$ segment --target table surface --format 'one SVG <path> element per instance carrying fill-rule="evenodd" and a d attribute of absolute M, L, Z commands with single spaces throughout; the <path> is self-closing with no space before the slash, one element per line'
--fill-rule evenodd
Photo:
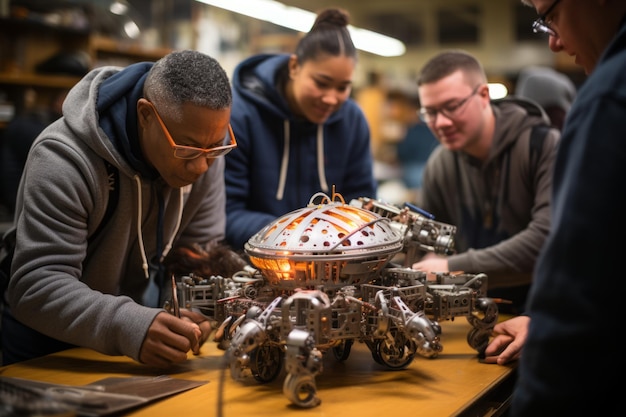
<path fill-rule="evenodd" d="M 126 414 L 134 416 L 167 417 L 218 416 L 222 417 L 263 416 L 338 417 L 342 416 L 379 417 L 395 412 L 434 416 L 460 416 L 513 376 L 514 367 L 479 363 L 476 352 L 466 343 L 466 336 L 471 327 L 464 317 L 458 317 L 453 321 L 441 322 L 443 351 L 436 358 L 428 359 L 418 355 L 406 369 L 392 370 L 376 363 L 365 345 L 356 341 L 349 357 L 344 363 L 337 361 L 331 351 L 324 355 L 322 372 L 316 376 L 317 395 L 322 401 L 318 407 L 304 409 L 294 406 L 282 393 L 284 371 L 276 380 L 262 385 L 251 377 L 243 381 L 232 380 L 229 369 L 223 369 L 223 351 L 218 349 L 215 342 L 206 342 L 198 356 L 190 355 L 190 360 L 165 371 L 139 364 L 126 357 L 103 355 L 88 349 L 79 348 L 0 368 L 0 375 L 64 384 L 83 385 L 111 376 L 156 376 L 166 373 L 172 377 L 208 382 L 200 387 L 151 403 Z"/>

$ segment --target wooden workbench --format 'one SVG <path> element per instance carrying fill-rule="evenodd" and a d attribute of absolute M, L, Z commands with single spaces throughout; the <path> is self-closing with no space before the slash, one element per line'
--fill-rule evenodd
<path fill-rule="evenodd" d="M 206 342 L 199 356 L 191 356 L 186 363 L 166 372 L 173 377 L 209 382 L 200 387 L 151 403 L 126 414 L 134 416 L 165 417 L 179 417 L 211 416 L 228 417 L 260 416 L 337 417 L 344 416 L 377 417 L 405 414 L 431 416 L 497 416 L 505 409 L 515 376 L 515 368 L 481 363 L 466 341 L 466 336 L 471 327 L 464 317 L 451 321 L 441 322 L 443 350 L 437 358 L 429 359 L 417 356 L 408 368 L 401 370 L 391 370 L 375 363 L 366 345 L 356 342 L 346 362 L 338 362 L 330 351 L 325 355 L 323 371 L 316 377 L 317 393 L 322 402 L 319 406 L 307 409 L 296 408 L 282 393 L 284 372 L 272 383 L 260 384 L 251 377 L 243 382 L 233 380 L 228 369 L 222 373 L 223 353 L 214 342 Z M 161 370 L 144 366 L 124 357 L 105 356 L 88 349 L 72 349 L 57 354 L 0 368 L 0 375 L 73 385 L 88 384 L 110 376 L 155 376 L 165 373 Z"/>

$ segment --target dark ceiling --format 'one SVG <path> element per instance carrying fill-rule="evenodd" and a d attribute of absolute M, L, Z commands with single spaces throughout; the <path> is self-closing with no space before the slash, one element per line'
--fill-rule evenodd
<path fill-rule="evenodd" d="M 462 42 L 478 42 L 481 32 L 480 27 L 484 14 L 492 1 L 480 0 L 396 0 L 378 1 L 356 0 L 280 0 L 285 4 L 317 12 L 327 7 L 340 7 L 349 11 L 352 25 L 361 27 L 394 37 L 404 42 L 408 48 L 416 47 L 427 42 L 428 28 L 434 28 L 434 41 L 442 45 Z M 509 2 L 515 24 L 515 36 L 518 41 L 541 41 L 530 29 L 532 21 L 537 17 L 535 10 L 522 4 L 520 0 L 496 0 Z"/>
<path fill-rule="evenodd" d="M 540 40 L 530 29 L 531 22 L 536 18 L 536 12 L 531 8 L 523 5 L 520 0 L 392 0 L 380 1 L 358 0 L 279 0 L 283 3 L 316 12 L 328 7 L 338 7 L 349 11 L 353 25 L 388 35 L 403 41 L 409 50 L 425 44 L 436 44 L 441 45 L 480 42 L 481 28 L 486 20 L 484 16 L 496 1 L 504 1 L 509 2 L 515 26 L 514 33 L 517 41 L 535 41 Z M 151 12 L 156 7 L 167 11 L 167 15 L 174 19 L 178 16 L 190 16 L 194 0 L 127 0 L 133 7 L 139 24 L 150 18 Z M 104 10 L 112 0 L 52 0 L 44 2 L 40 0 L 12 0 L 13 5 L 24 4 L 33 9 L 44 7 L 50 8 L 62 4 L 76 4 Z M 97 12 L 99 19 L 108 13 Z"/>

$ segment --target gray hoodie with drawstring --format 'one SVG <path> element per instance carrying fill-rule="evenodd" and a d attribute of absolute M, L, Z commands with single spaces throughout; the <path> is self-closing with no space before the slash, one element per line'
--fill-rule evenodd
<path fill-rule="evenodd" d="M 163 302 L 171 296 L 169 281 L 160 274 L 159 261 L 173 243 L 207 243 L 223 239 L 225 224 L 225 195 L 223 179 L 224 161 L 220 157 L 194 184 L 181 188 L 171 188 L 143 158 L 138 138 L 136 103 L 143 93 L 143 83 L 152 63 L 139 63 L 126 68 L 104 67 L 91 71 L 71 90 L 64 103 L 62 117 L 43 131 L 32 146 L 18 195 L 15 222 L 17 243 L 6 298 L 11 314 L 27 327 L 57 340 L 94 349 L 107 355 L 125 355 L 137 360 L 144 337 L 155 316 L 162 311 Z M 114 210 L 104 223 L 105 213 L 110 204 L 111 187 L 117 187 Z M 104 162 L 111 164 L 119 175 L 113 182 Z M 24 333 L 2 335 L 6 338 L 28 337 Z"/>

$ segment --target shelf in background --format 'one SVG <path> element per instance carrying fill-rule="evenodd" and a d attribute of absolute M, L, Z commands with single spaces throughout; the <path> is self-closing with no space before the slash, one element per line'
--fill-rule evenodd
<path fill-rule="evenodd" d="M 119 56 L 125 56 L 132 59 L 135 62 L 141 59 L 151 61 L 157 60 L 171 52 L 171 49 L 165 48 L 146 48 L 136 43 L 131 43 L 96 35 L 91 37 L 90 46 L 95 55 L 109 54 Z"/>
<path fill-rule="evenodd" d="M 60 75 L 46 75 L 30 73 L 0 73 L 0 84 L 6 84 L 53 88 L 72 88 L 82 77 Z"/>

